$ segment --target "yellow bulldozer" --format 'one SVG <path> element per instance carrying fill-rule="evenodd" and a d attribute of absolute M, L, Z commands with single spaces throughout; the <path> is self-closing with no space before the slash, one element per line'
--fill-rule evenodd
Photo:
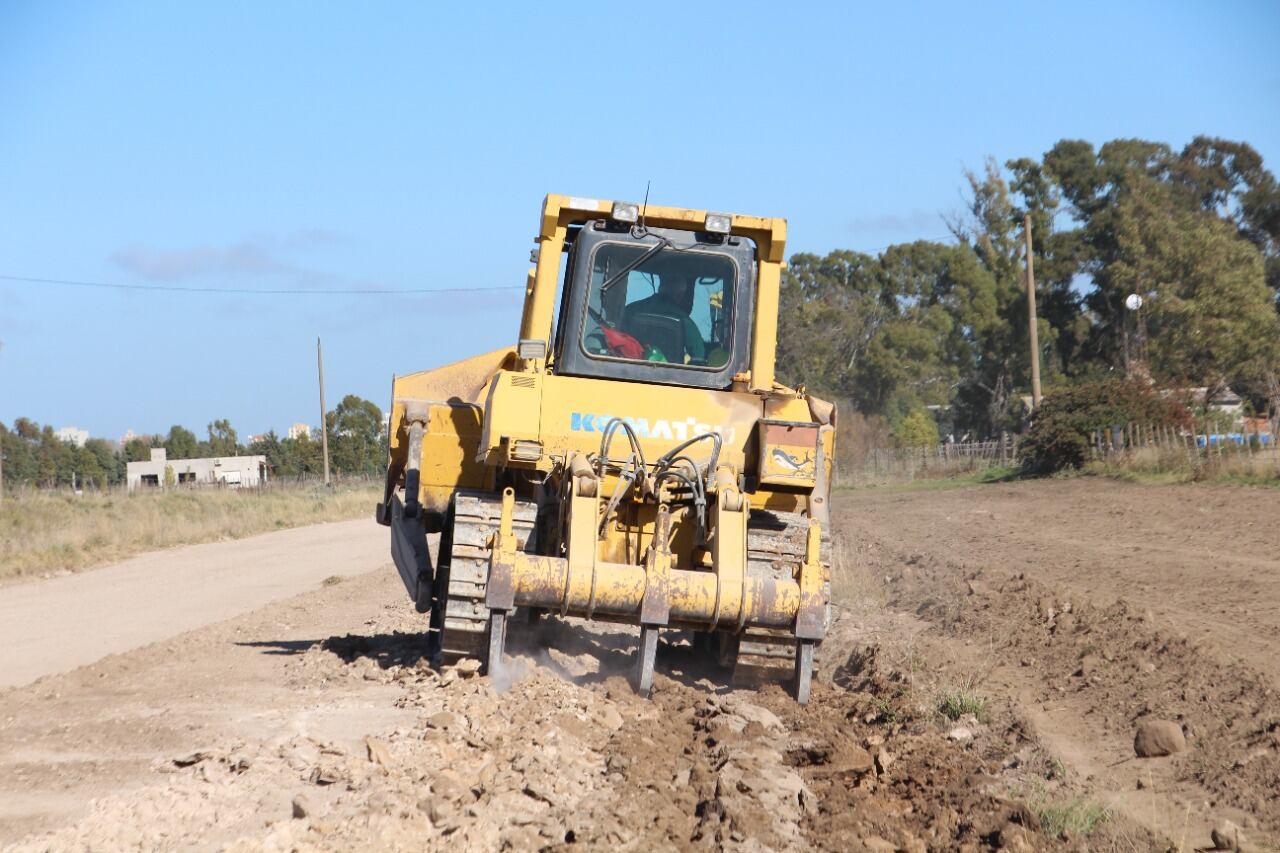
<path fill-rule="evenodd" d="M 719 665 L 774 659 L 790 670 L 795 699 L 808 701 L 816 647 L 828 629 L 830 588 L 828 503 L 835 434 L 834 406 L 774 381 L 780 285 L 786 235 L 786 220 L 552 194 L 543 203 L 516 345 L 442 367 L 395 378 L 393 385 L 386 489 L 376 519 L 390 528 L 393 560 L 416 609 L 428 615 L 428 647 L 433 658 L 475 656 L 494 677 L 502 672 L 508 630 L 521 630 L 515 612 L 619 623 L 638 627 L 634 685 L 645 696 L 652 686 L 659 631 L 681 631 Z"/>

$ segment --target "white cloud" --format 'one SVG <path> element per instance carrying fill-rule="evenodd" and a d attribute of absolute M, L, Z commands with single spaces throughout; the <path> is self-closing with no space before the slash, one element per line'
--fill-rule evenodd
<path fill-rule="evenodd" d="M 137 245 L 122 248 L 111 255 L 110 260 L 121 268 L 137 276 L 153 281 L 174 282 L 202 276 L 235 274 L 304 276 L 307 272 L 281 258 L 288 251 L 343 242 L 341 236 L 322 229 L 308 229 L 283 236 L 255 236 L 226 246 L 202 246 L 173 250 L 166 250 Z"/>

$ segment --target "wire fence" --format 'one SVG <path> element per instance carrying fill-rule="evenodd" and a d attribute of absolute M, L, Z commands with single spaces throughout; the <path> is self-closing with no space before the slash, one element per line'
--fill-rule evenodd
<path fill-rule="evenodd" d="M 1280 444 L 1272 430 L 1260 428 L 1221 432 L 1203 425 L 1194 430 L 1146 424 L 1130 423 L 1092 430 L 1086 437 L 1088 445 L 1087 462 L 1107 469 L 1157 473 L 1161 472 L 1187 474 L 1194 478 L 1240 477 L 1266 479 L 1280 477 Z M 837 484 L 851 486 L 949 478 L 1020 465 L 1021 436 L 1007 432 L 998 439 L 979 442 L 950 443 L 908 448 L 872 448 L 861 454 L 861 458 L 842 458 L 837 473 Z"/>
<path fill-rule="evenodd" d="M 999 439 L 977 442 L 949 443 L 907 448 L 872 448 L 859 460 L 847 460 L 836 476 L 841 485 L 854 485 L 944 478 L 980 472 L 999 467 L 1008 467 L 1017 463 L 1017 436 L 1006 432 Z"/>
<path fill-rule="evenodd" d="M 1131 423 L 1095 430 L 1090 435 L 1090 457 L 1095 463 L 1114 468 L 1142 471 L 1189 471 L 1198 476 L 1234 476 L 1268 478 L 1280 477 L 1280 448 L 1272 431 L 1259 427 L 1249 430 L 1214 432 L 1206 427 L 1195 431 L 1164 426 Z"/>

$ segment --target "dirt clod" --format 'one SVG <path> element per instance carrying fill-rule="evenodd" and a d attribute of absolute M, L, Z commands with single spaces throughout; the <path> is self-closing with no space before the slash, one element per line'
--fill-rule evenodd
<path fill-rule="evenodd" d="M 299 794 L 294 796 L 291 803 L 292 811 L 292 817 L 295 819 L 300 819 L 308 817 L 311 812 L 311 805 L 305 794 Z"/>
<path fill-rule="evenodd" d="M 379 739 L 372 737 L 367 737 L 365 740 L 368 760 L 378 765 L 385 767 L 391 765 L 393 761 L 391 753 L 386 743 Z"/>
<path fill-rule="evenodd" d="M 1166 720 L 1153 719 L 1145 721 L 1138 726 L 1134 738 L 1133 750 L 1138 757 L 1145 758 L 1166 756 L 1183 751 L 1186 745 L 1182 727 L 1177 723 Z"/>
<path fill-rule="evenodd" d="M 1230 820 L 1221 820 L 1211 831 L 1211 840 L 1215 850 L 1244 851 L 1252 849 L 1240 828 Z"/>
<path fill-rule="evenodd" d="M 454 713 L 447 711 L 440 711 L 427 717 L 424 721 L 425 725 L 431 729 L 449 730 L 457 727 L 459 722 L 457 717 Z"/>
<path fill-rule="evenodd" d="M 458 676 L 462 678 L 470 678 L 479 674 L 481 667 L 480 661 L 473 658 L 467 658 L 460 661 L 452 667 L 452 671 Z"/>
<path fill-rule="evenodd" d="M 325 762 L 314 767 L 307 779 L 314 784 L 321 786 L 331 785 L 348 779 L 348 775 L 344 768 L 334 762 Z"/>
<path fill-rule="evenodd" d="M 213 753 L 209 750 L 197 750 L 175 758 L 172 761 L 173 765 L 180 768 L 188 767 L 195 765 L 212 757 Z"/>

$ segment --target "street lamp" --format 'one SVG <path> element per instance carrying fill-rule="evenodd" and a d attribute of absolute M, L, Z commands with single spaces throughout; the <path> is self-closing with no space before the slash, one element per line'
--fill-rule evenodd
<path fill-rule="evenodd" d="M 1135 318 L 1135 332 L 1138 339 L 1137 356 L 1143 365 L 1143 372 L 1147 373 L 1145 367 L 1146 359 L 1145 320 L 1141 310 L 1145 302 L 1145 297 L 1138 293 L 1131 293 L 1124 299 L 1124 306 Z M 1124 346 L 1126 378 L 1132 378 L 1132 369 L 1129 335 L 1129 322 L 1127 314 L 1124 325 Z"/>

